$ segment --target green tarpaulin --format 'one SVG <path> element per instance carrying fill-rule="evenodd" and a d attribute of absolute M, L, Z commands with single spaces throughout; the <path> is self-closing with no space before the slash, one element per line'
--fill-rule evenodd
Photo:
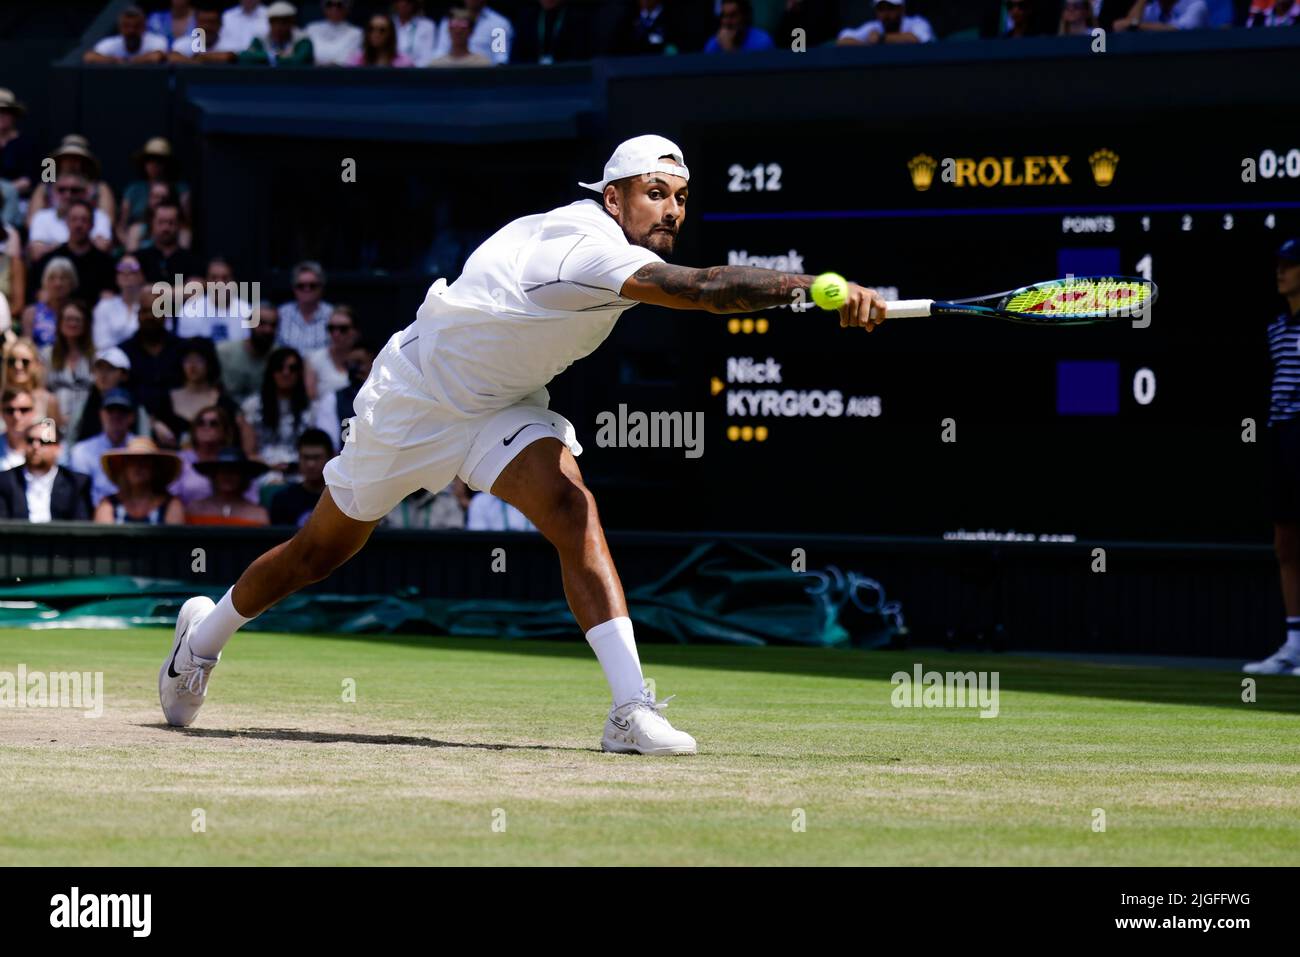
<path fill-rule="evenodd" d="M 844 645 L 875 646 L 888 643 L 902 630 L 902 614 L 897 602 L 886 602 L 883 589 L 874 579 L 833 568 L 800 573 L 736 544 L 713 544 L 700 546 L 660 580 L 627 591 L 627 599 L 639 640 L 760 645 L 771 643 L 822 646 Z M 303 633 L 415 633 L 524 638 L 575 638 L 580 634 L 565 601 L 467 600 L 399 595 L 360 595 L 297 594 L 286 599 L 251 623 L 249 629 Z M 0 627 L 63 628 L 118 628 L 173 624 L 182 601 L 198 593 L 219 599 L 226 586 L 197 586 L 192 582 L 119 576 L 37 581 L 0 588 Z"/>

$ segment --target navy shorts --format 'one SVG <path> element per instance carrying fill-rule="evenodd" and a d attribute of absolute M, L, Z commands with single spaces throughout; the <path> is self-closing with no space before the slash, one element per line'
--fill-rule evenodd
<path fill-rule="evenodd" d="M 1300 524 L 1300 419 L 1279 421 L 1268 429 L 1270 442 L 1269 459 L 1269 500 L 1272 520 L 1279 524 Z"/>

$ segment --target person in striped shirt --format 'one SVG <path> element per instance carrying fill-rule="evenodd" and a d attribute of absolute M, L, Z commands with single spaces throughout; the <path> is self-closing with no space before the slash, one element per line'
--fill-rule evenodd
<path fill-rule="evenodd" d="M 1300 677 L 1300 238 L 1293 238 L 1283 244 L 1277 252 L 1277 287 L 1288 308 L 1268 326 L 1268 338 L 1273 371 L 1268 426 L 1271 443 L 1270 469 L 1271 505 L 1275 527 L 1275 551 L 1279 563 L 1282 591 L 1286 613 L 1286 640 L 1279 650 L 1266 659 L 1246 664 L 1243 671 L 1253 674 L 1287 674 Z"/>

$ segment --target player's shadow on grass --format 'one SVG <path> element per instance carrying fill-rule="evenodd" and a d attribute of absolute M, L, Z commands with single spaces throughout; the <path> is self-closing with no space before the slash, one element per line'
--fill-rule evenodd
<path fill-rule="evenodd" d="M 522 745 L 448 741 L 426 737 L 403 735 L 306 731 L 288 728 L 249 728 L 229 729 L 207 728 L 175 728 L 159 722 L 148 726 L 190 736 L 210 738 L 237 738 L 280 741 L 298 743 L 332 744 L 343 743 L 386 746 L 395 745 L 434 748 L 457 748 L 498 751 L 588 751 L 593 749 L 562 747 L 547 745 Z"/>

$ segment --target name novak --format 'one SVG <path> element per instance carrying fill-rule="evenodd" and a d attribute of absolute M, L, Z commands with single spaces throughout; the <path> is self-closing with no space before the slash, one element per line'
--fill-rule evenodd
<path fill-rule="evenodd" d="M 82 895 L 78 887 L 73 886 L 69 894 L 57 894 L 50 899 L 51 908 L 50 927 L 65 929 L 86 928 L 131 928 L 134 937 L 149 937 L 151 930 L 151 894 L 92 894 Z"/>
<path fill-rule="evenodd" d="M 794 249 L 790 249 L 786 254 L 768 256 L 752 255 L 746 250 L 729 250 L 727 256 L 727 265 L 738 266 L 747 266 L 777 270 L 786 272 L 805 273 L 803 256 Z"/>

